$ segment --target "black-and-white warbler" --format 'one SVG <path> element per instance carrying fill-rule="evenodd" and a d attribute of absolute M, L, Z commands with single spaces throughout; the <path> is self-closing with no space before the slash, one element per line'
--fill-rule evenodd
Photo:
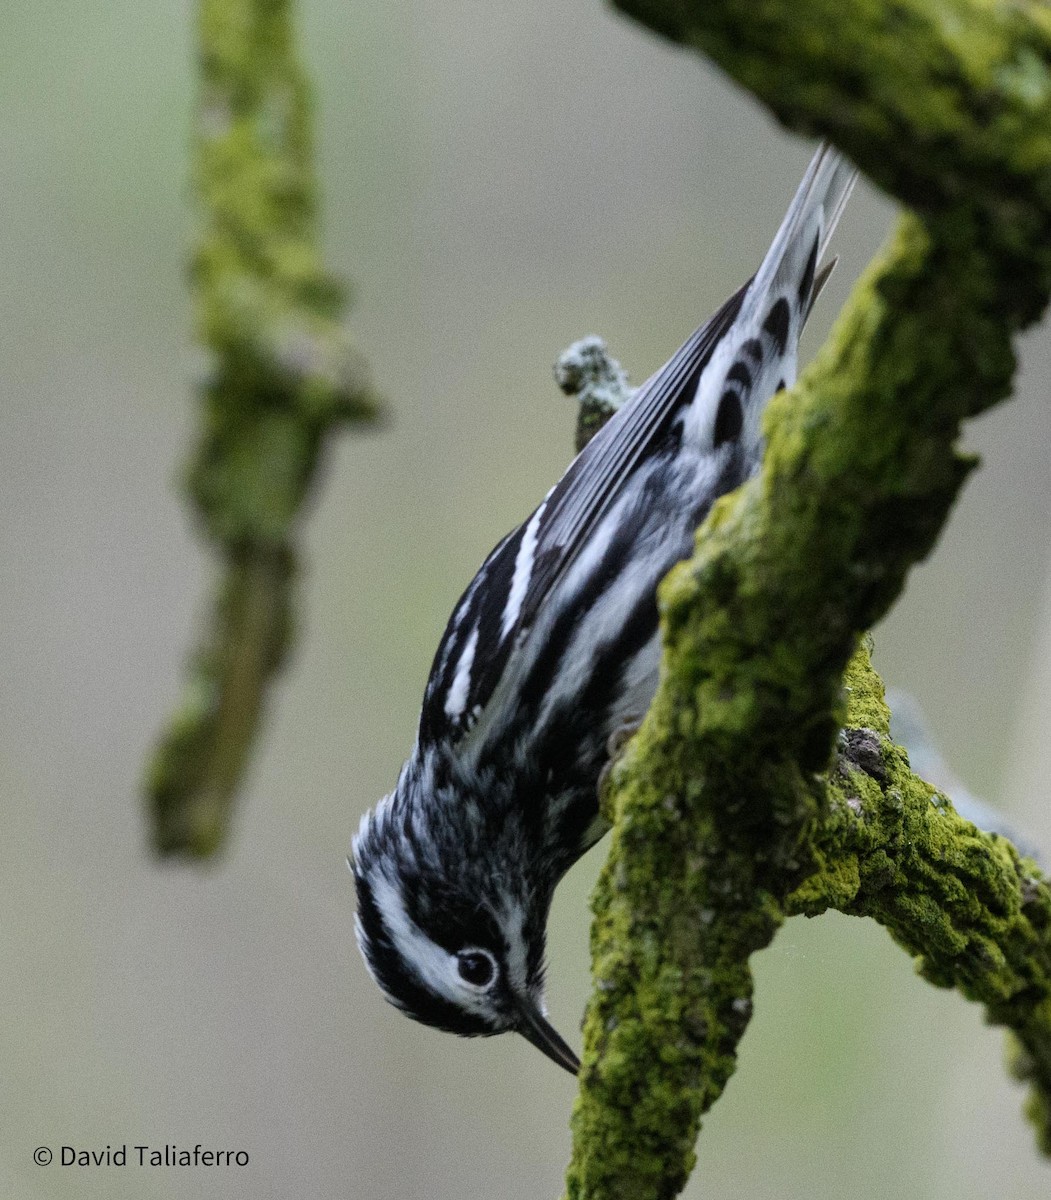
<path fill-rule="evenodd" d="M 854 181 L 854 170 L 827 145 L 817 151 L 759 271 L 650 378 L 583 449 L 531 516 L 495 546 L 456 607 L 439 646 L 426 688 L 415 745 L 393 792 L 362 818 L 351 858 L 358 896 L 357 937 L 369 970 L 388 999 L 416 1020 L 469 1037 L 517 1030 L 561 1066 L 576 1071 L 577 1057 L 545 1018 L 543 1002 L 545 927 L 553 891 L 568 868 L 605 832 L 596 791 L 612 735 L 641 721 L 656 689 L 659 659 L 657 585 L 673 564 L 690 554 L 695 530 L 717 498 L 754 474 L 762 457 L 761 416 L 769 396 L 795 380 L 798 337 L 830 267 L 818 266 Z"/>

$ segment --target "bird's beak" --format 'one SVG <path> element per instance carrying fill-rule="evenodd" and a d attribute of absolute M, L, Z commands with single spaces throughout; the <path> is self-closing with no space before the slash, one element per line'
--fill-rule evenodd
<path fill-rule="evenodd" d="M 579 1072 L 580 1062 L 576 1055 L 555 1029 L 548 1022 L 536 1004 L 530 999 L 523 998 L 519 1000 L 517 1030 L 530 1042 L 553 1061 L 574 1075 Z"/>

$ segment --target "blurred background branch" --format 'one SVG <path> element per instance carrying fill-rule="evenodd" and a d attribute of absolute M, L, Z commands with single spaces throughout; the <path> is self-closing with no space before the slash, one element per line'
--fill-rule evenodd
<path fill-rule="evenodd" d="M 200 227 L 191 271 L 198 338 L 209 354 L 208 373 L 200 388 L 200 431 L 186 481 L 202 531 L 218 552 L 220 578 L 191 663 L 182 699 L 149 764 L 147 783 L 154 843 L 159 853 L 204 857 L 222 846 L 272 681 L 287 654 L 292 632 L 298 525 L 327 440 L 340 426 L 374 420 L 378 410 L 363 364 L 342 321 L 346 290 L 320 263 L 309 87 L 294 43 L 293 0 L 200 0 L 198 15 L 198 85 L 193 182 Z"/>
<path fill-rule="evenodd" d="M 871 177 L 916 210 L 856 290 L 828 345 L 791 394 L 772 403 L 762 476 L 712 509 L 692 559 L 675 570 L 661 589 L 666 664 L 647 722 L 612 775 L 613 844 L 594 899 L 593 975 L 568 1190 L 571 1197 L 667 1197 L 682 1189 L 692 1166 L 700 1116 L 717 1100 L 736 1064 L 737 1045 L 752 1015 L 751 954 L 767 945 L 798 901 L 800 882 L 821 873 L 832 840 L 841 907 L 875 916 L 924 961 L 928 978 L 983 1001 L 993 1021 L 1009 1026 L 1026 1044 L 1021 1074 L 1033 1084 L 1031 1111 L 1042 1147 L 1051 1148 L 1051 898 L 1034 865 L 995 839 L 972 841 L 970 825 L 939 825 L 923 792 L 914 858 L 894 862 L 889 849 L 900 842 L 902 790 L 880 792 L 888 844 L 877 849 L 876 895 L 863 903 L 828 814 L 835 788 L 814 787 L 845 716 L 842 675 L 863 631 L 887 612 L 912 565 L 928 554 L 974 461 L 955 451 L 960 424 L 1008 395 L 1014 369 L 1011 337 L 1041 315 L 1051 289 L 1051 27 L 1039 6 L 953 3 L 953 26 L 929 16 L 926 6 L 798 5 L 632 0 L 621 5 L 660 31 L 710 54 L 793 127 L 830 136 Z M 868 740 L 881 773 L 887 722 L 881 698 L 871 705 L 855 750 Z"/>

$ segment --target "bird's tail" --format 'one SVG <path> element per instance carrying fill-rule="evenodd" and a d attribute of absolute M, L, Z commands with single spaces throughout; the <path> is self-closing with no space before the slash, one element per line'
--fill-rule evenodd
<path fill-rule="evenodd" d="M 784 295 L 804 321 L 835 264 L 835 258 L 822 266 L 821 260 L 856 180 L 857 170 L 833 147 L 823 142 L 813 157 L 766 256 L 752 281 L 742 307 L 742 317 L 747 318 L 748 310 L 765 306 L 769 297 Z"/>

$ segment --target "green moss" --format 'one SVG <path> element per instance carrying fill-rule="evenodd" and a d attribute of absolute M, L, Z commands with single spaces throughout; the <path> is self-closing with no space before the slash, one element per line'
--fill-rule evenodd
<path fill-rule="evenodd" d="M 593 942 L 596 988 L 586 1018 L 584 1063 L 567 1187 L 574 1198 L 673 1196 L 688 1175 L 701 1116 L 726 1086 L 751 1008 L 750 955 L 769 942 L 786 915 L 836 908 L 879 920 L 918 962 L 925 977 L 977 1001 L 1019 1038 L 1044 1145 L 1050 1087 L 1048 887 L 1005 841 L 978 833 L 909 771 L 906 755 L 889 743 L 882 689 L 858 640 L 895 600 L 910 566 L 930 552 L 973 461 L 954 451 L 961 422 L 1007 396 L 1014 367 L 1011 335 L 1041 313 L 1051 288 L 1051 113 L 1042 78 L 1051 60 L 1051 22 L 1026 7 L 952 0 L 946 5 L 830 0 L 811 5 L 695 0 L 621 0 L 621 6 L 659 31 L 709 54 L 792 127 L 831 136 L 875 181 L 915 209 L 859 284 L 825 348 L 797 386 L 770 403 L 762 477 L 716 505 L 698 536 L 694 557 L 671 573 L 660 592 L 665 654 L 662 682 L 649 717 L 613 774 L 607 805 L 615 821 L 610 856 L 595 895 Z"/>
<path fill-rule="evenodd" d="M 202 526 L 222 556 L 222 571 L 210 623 L 193 658 L 186 695 L 149 766 L 147 786 L 156 844 L 161 852 L 208 856 L 221 845 L 272 677 L 287 653 L 298 523 L 326 441 L 344 422 L 368 420 L 377 413 L 364 368 L 343 323 L 344 287 L 323 269 L 318 251 L 309 90 L 295 51 L 290 0 L 201 0 L 199 8 L 199 89 L 193 178 L 200 225 L 191 270 L 198 338 L 210 354 L 210 373 L 200 390 L 201 428 L 186 480 Z"/>
<path fill-rule="evenodd" d="M 985 1004 L 990 1020 L 1011 1029 L 1017 1046 L 1016 1073 L 1032 1085 L 1029 1111 L 1046 1114 L 1051 1086 L 1051 892 L 1044 877 L 1003 838 L 983 833 L 955 813 L 950 803 L 909 770 L 906 755 L 888 742 L 885 752 L 886 774 L 878 789 L 860 785 L 858 767 L 842 760 L 828 778 L 838 818 L 814 832 L 823 868 L 789 899 L 789 911 L 818 912 L 824 900 L 828 907 L 878 920 L 917 961 L 922 976 L 939 986 L 956 987 L 966 998 Z M 864 654 L 857 655 L 849 670 L 862 694 L 882 689 Z M 841 871 L 859 866 L 860 884 L 849 903 L 842 903 Z M 1040 1126 L 1037 1136 L 1046 1144 L 1051 1127 Z M 855 720 L 860 711 L 850 710 L 847 719 Z"/>

